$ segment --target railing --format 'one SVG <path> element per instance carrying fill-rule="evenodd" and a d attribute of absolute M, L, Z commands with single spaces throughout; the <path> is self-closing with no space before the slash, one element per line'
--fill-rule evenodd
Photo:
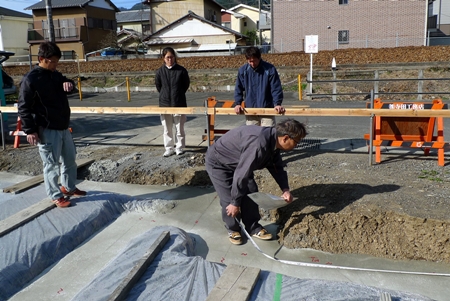
<path fill-rule="evenodd" d="M 449 81 L 450 78 L 423 78 L 423 70 L 419 70 L 418 78 L 379 78 L 379 71 L 374 71 L 374 79 L 336 79 L 336 72 L 332 72 L 333 79 L 327 80 L 310 80 L 311 77 L 309 73 L 306 81 L 308 85 L 306 96 L 312 98 L 327 97 L 331 97 L 333 101 L 337 101 L 337 96 L 355 96 L 362 95 L 366 96 L 365 99 L 369 99 L 370 97 L 369 91 L 365 92 L 358 92 L 338 93 L 338 84 L 348 84 L 364 82 L 373 83 L 373 89 L 374 97 L 377 98 L 381 95 L 417 95 L 417 100 L 422 100 L 423 95 L 433 95 L 438 98 L 441 95 L 450 95 L 449 91 L 424 91 L 423 87 L 424 81 Z M 403 82 L 417 82 L 417 92 L 410 91 L 398 92 L 382 91 L 380 88 L 380 82 Z M 313 89 L 313 85 L 322 83 L 332 83 L 332 93 L 312 93 Z"/>
<path fill-rule="evenodd" d="M 81 27 L 60 27 L 54 29 L 56 41 L 77 41 L 81 40 Z M 29 29 L 28 32 L 28 39 L 27 39 L 29 43 L 47 40 L 50 38 L 49 29 Z"/>

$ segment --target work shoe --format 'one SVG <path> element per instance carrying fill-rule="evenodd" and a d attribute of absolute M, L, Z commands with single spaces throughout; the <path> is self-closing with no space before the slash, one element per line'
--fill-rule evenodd
<path fill-rule="evenodd" d="M 262 240 L 271 240 L 272 238 L 272 234 L 268 233 L 266 229 L 263 228 L 258 232 L 251 236 Z"/>
<path fill-rule="evenodd" d="M 181 149 L 177 149 L 175 150 L 176 154 L 176 155 L 180 155 L 184 154 L 184 151 Z"/>
<path fill-rule="evenodd" d="M 86 191 L 82 191 L 77 188 L 69 192 L 67 190 L 63 185 L 60 189 L 62 193 L 66 196 L 85 196 L 87 194 Z"/>
<path fill-rule="evenodd" d="M 235 231 L 233 232 L 229 232 L 229 239 L 232 244 L 238 245 L 242 244 L 242 238 L 240 233 Z"/>
<path fill-rule="evenodd" d="M 166 150 L 163 155 L 163 157 L 167 157 L 171 156 L 175 153 L 173 149 L 169 149 L 171 150 Z"/>
<path fill-rule="evenodd" d="M 69 207 L 71 204 L 68 197 L 65 197 L 63 196 L 55 200 L 52 200 L 52 201 L 56 206 L 61 208 L 65 207 Z"/>

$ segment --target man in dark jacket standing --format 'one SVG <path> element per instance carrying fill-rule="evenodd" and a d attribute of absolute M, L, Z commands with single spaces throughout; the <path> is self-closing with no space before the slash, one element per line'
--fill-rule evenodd
<path fill-rule="evenodd" d="M 245 107 L 250 108 L 274 108 L 276 113 L 281 114 L 286 110 L 282 107 L 283 93 L 280 79 L 276 68 L 271 64 L 262 60 L 260 50 L 256 47 L 250 47 L 246 49 L 245 56 L 247 60 L 246 64 L 239 68 L 235 88 L 235 92 L 234 96 L 235 102 L 235 111 L 237 115 L 243 112 L 242 103 L 245 99 Z M 275 116 L 246 115 L 246 125 L 275 126 Z"/>
<path fill-rule="evenodd" d="M 25 75 L 21 82 L 18 106 L 18 113 L 22 122 L 22 128 L 27 135 L 27 141 L 32 145 L 38 145 L 41 158 L 43 162 L 43 169 L 44 181 L 47 194 L 58 207 L 70 207 L 69 197 L 86 195 L 85 191 L 78 190 L 75 185 L 77 173 L 76 156 L 76 150 L 69 127 L 70 117 L 70 110 L 67 93 L 73 90 L 74 82 L 68 79 L 55 69 L 62 55 L 59 48 L 54 42 L 44 42 L 39 46 L 38 57 L 39 64 L 31 71 Z M 58 179 L 60 175 L 62 187 L 59 187 Z"/>
<path fill-rule="evenodd" d="M 288 202 L 292 202 L 293 198 L 290 191 L 287 174 L 284 170 L 280 151 L 291 151 L 307 133 L 303 124 L 293 119 L 288 119 L 279 123 L 274 127 L 263 127 L 252 125 L 235 128 L 229 131 L 217 140 L 213 145 L 209 147 L 206 156 L 206 169 L 210 178 L 219 197 L 222 210 L 222 218 L 228 231 L 229 239 L 232 244 L 241 244 L 241 228 L 236 218 L 241 219 L 247 232 L 254 237 L 265 240 L 269 240 L 273 237 L 259 223 L 260 217 L 258 205 L 246 195 L 259 191 L 254 178 L 254 171 L 265 168 L 270 172 L 282 191 L 282 197 Z"/>

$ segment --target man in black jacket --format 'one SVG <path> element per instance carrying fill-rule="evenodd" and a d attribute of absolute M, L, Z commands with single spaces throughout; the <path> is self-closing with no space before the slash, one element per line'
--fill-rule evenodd
<path fill-rule="evenodd" d="M 289 187 L 287 174 L 284 170 L 280 151 L 290 151 L 307 135 L 305 127 L 302 123 L 292 119 L 288 119 L 277 123 L 276 127 L 264 127 L 253 125 L 243 126 L 230 130 L 209 147 L 206 156 L 206 169 L 210 178 L 219 197 L 222 210 L 222 218 L 228 231 L 230 243 L 238 245 L 242 243 L 240 225 L 236 219 L 241 219 L 248 233 L 254 237 L 265 240 L 269 240 L 273 237 L 259 223 L 260 217 L 258 205 L 246 195 L 259 191 L 254 178 L 254 171 L 266 168 L 276 181 L 282 191 L 282 196 L 288 203 L 294 200 Z"/>
<path fill-rule="evenodd" d="M 43 169 L 44 181 L 47 194 L 58 207 L 70 207 L 69 197 L 86 195 L 85 191 L 78 190 L 75 185 L 77 173 L 76 156 L 76 150 L 69 127 L 70 117 L 70 109 L 67 94 L 74 89 L 74 82 L 68 79 L 55 69 L 62 55 L 59 48 L 54 42 L 44 42 L 39 46 L 38 57 L 39 64 L 31 71 L 25 75 L 21 82 L 19 95 L 18 112 L 22 122 L 22 128 L 27 135 L 27 141 L 32 145 L 38 145 L 41 158 L 43 162 Z M 58 179 L 60 175 L 62 187 L 59 187 Z"/>

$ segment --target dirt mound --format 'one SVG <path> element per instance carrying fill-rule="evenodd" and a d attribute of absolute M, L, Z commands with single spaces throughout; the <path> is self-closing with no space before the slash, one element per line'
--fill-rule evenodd
<path fill-rule="evenodd" d="M 450 254 L 447 249 L 449 245 L 448 232 L 450 228 L 450 223 L 437 220 L 414 217 L 390 211 L 384 211 L 376 208 L 359 208 L 351 210 L 347 208 L 337 213 L 328 213 L 317 216 L 304 214 L 302 219 L 291 216 L 298 216 L 299 212 L 290 213 L 291 217 L 280 233 L 280 240 L 287 248 L 311 248 L 333 253 L 362 254 L 369 254 L 374 256 L 394 259 L 423 260 L 442 262 L 450 262 Z"/>
<path fill-rule="evenodd" d="M 321 51 L 313 56 L 313 63 L 315 67 L 329 67 L 334 57 L 338 65 L 357 65 L 380 64 L 405 63 L 438 62 L 443 62 L 447 63 L 450 59 L 450 46 L 430 46 L 414 47 L 381 48 L 367 48 L 341 49 L 325 51 Z M 64 74 L 82 74 L 105 73 L 115 74 L 119 73 L 142 72 L 154 71 L 162 65 L 161 59 L 142 59 L 112 60 L 80 62 L 61 62 L 58 66 L 58 70 Z M 179 58 L 178 62 L 189 70 L 237 69 L 246 61 L 242 55 L 234 55 L 232 56 L 183 57 Z M 262 58 L 278 67 L 308 67 L 310 63 L 310 54 L 302 52 L 293 52 L 289 53 L 264 54 Z M 21 76 L 29 71 L 29 66 L 5 66 L 4 69 L 11 76 Z"/>

